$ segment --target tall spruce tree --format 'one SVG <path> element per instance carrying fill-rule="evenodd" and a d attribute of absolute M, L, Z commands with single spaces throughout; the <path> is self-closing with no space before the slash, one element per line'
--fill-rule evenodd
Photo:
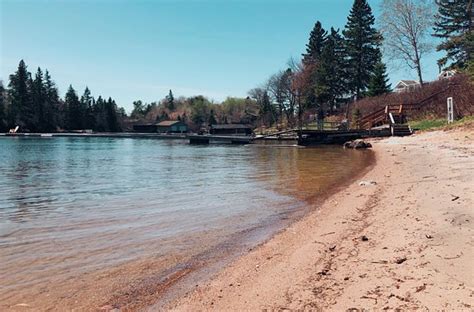
<path fill-rule="evenodd" d="M 367 94 L 369 96 L 376 96 L 381 95 L 387 93 L 391 91 L 388 77 L 386 73 L 386 67 L 384 63 L 380 60 L 375 66 L 374 71 L 369 83 Z"/>
<path fill-rule="evenodd" d="M 303 54 L 303 63 L 308 64 L 312 64 L 318 61 L 323 49 L 323 47 L 327 37 L 327 32 L 322 26 L 321 22 L 317 21 L 314 26 L 310 34 L 309 41 L 306 45 L 306 53 Z"/>
<path fill-rule="evenodd" d="M 335 106 L 337 106 L 338 99 L 342 98 L 347 91 L 345 72 L 346 65 L 344 55 L 345 57 L 344 41 L 338 30 L 331 28 L 330 33 L 328 36 L 322 51 L 319 64 L 316 68 L 316 89 L 318 92 L 319 102 L 326 106 L 324 109 L 328 109 L 332 112 Z"/>
<path fill-rule="evenodd" d="M 65 96 L 65 103 L 67 114 L 67 124 L 66 128 L 69 130 L 78 130 L 83 129 L 83 118 L 82 120 L 83 112 L 81 109 L 81 104 L 78 97 L 76 92 L 72 86 L 70 85 L 67 92 Z"/>
<path fill-rule="evenodd" d="M 89 129 L 93 129 L 95 120 L 93 114 L 92 108 L 93 102 L 94 100 L 88 87 L 86 85 L 86 87 L 83 94 L 80 99 L 81 105 L 81 110 L 83 110 L 84 114 L 83 120 L 84 128 Z"/>
<path fill-rule="evenodd" d="M 217 124 L 217 119 L 216 121 L 215 113 L 213 109 L 211 109 L 210 112 L 209 118 L 208 122 L 209 126 Z"/>
<path fill-rule="evenodd" d="M 0 80 L 0 132 L 4 132 L 7 130 L 6 121 L 6 97 L 4 85 L 2 80 Z"/>
<path fill-rule="evenodd" d="M 43 73 L 40 67 L 38 67 L 35 77 L 32 84 L 32 99 L 34 110 L 34 115 L 32 129 L 30 130 L 37 132 L 43 132 L 47 131 L 45 128 L 45 109 L 46 93 L 45 86 L 43 82 Z"/>
<path fill-rule="evenodd" d="M 105 113 L 105 102 L 101 96 L 99 96 L 93 105 L 93 112 L 95 119 L 94 130 L 99 132 L 108 131 L 108 124 L 107 117 Z"/>
<path fill-rule="evenodd" d="M 305 107 L 311 107 L 322 106 L 321 102 L 323 93 L 322 91 L 322 87 L 318 85 L 318 78 L 321 74 L 317 70 L 320 64 L 322 51 L 327 40 L 328 33 L 322 26 L 321 22 L 317 20 L 312 30 L 306 48 L 306 52 L 303 56 L 303 63 L 308 69 L 310 73 L 308 82 L 309 88 L 306 89 L 305 100 Z"/>
<path fill-rule="evenodd" d="M 58 126 L 64 127 L 64 123 L 61 123 L 61 118 L 59 110 L 59 105 L 60 101 L 59 98 L 58 91 L 47 69 L 45 72 L 44 79 L 45 99 L 43 112 L 44 112 L 43 122 L 45 131 L 51 132 L 57 130 Z"/>
<path fill-rule="evenodd" d="M 441 67 L 448 65 L 455 68 L 462 68 L 466 67 L 468 62 L 472 59 L 472 50 L 469 46 L 469 36 L 473 31 L 473 0 L 435 0 L 438 7 L 438 12 L 435 17 L 436 18 L 434 30 L 435 32 L 434 36 L 443 39 L 442 43 L 437 46 L 437 51 L 446 51 L 446 56 L 442 58 L 438 61 Z M 448 64 L 449 60 L 452 63 Z"/>
<path fill-rule="evenodd" d="M 348 86 L 355 96 L 359 98 L 367 88 L 375 66 L 381 54 L 380 50 L 380 46 L 382 38 L 378 31 L 374 27 L 375 18 L 369 5 L 366 0 L 355 0 L 349 15 L 347 23 L 343 32 L 345 38 L 347 61 L 347 70 Z"/>
<path fill-rule="evenodd" d="M 14 74 L 10 75 L 10 80 L 8 92 L 10 103 L 8 111 L 8 123 L 10 127 L 20 126 L 23 130 L 27 130 L 31 127 L 34 116 L 34 112 L 32 102 L 30 89 L 31 83 L 31 76 L 27 69 L 25 62 L 21 59 L 17 70 Z"/>
<path fill-rule="evenodd" d="M 174 94 L 173 96 L 172 90 L 169 90 L 169 93 L 167 97 L 166 98 L 166 106 L 170 111 L 174 111 L 175 109 Z"/>
<path fill-rule="evenodd" d="M 117 132 L 121 131 L 121 128 L 118 120 L 117 113 L 117 106 L 115 102 L 109 96 L 109 98 L 105 104 L 105 113 L 107 121 L 107 131 L 113 132 Z"/>

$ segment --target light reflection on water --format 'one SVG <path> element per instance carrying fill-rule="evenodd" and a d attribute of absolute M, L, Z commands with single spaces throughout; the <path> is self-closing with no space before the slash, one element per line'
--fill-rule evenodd
<path fill-rule="evenodd" d="M 355 172 L 367 166 L 370 155 L 364 152 L 344 151 L 340 146 L 313 149 L 290 147 L 285 148 L 263 145 L 241 146 L 192 146 L 180 141 L 164 141 L 141 139 L 76 138 L 1 138 L 0 143 L 0 280 L 0 299 L 9 292 L 17 291 L 26 285 L 42 285 L 53 276 L 66 279 L 79 273 L 102 268 L 149 255 L 162 256 L 178 252 L 195 251 L 200 239 L 206 237 L 206 246 L 218 244 L 234 234 L 257 226 L 269 220 L 276 220 L 306 206 Z"/>

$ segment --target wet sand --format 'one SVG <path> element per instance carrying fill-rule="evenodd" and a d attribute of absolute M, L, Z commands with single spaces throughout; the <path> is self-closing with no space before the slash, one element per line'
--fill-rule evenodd
<path fill-rule="evenodd" d="M 423 133 L 405 138 L 391 138 L 373 141 L 377 164 L 365 176 L 326 200 L 321 207 L 225 268 L 210 281 L 167 307 L 176 311 L 283 310 L 324 310 L 340 311 L 385 310 L 426 310 L 471 311 L 474 307 L 474 239 L 474 128 Z"/>

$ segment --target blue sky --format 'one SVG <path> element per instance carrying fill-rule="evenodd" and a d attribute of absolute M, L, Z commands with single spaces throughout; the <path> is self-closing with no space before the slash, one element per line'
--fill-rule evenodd
<path fill-rule="evenodd" d="M 304 49 L 310 32 L 316 20 L 321 20 L 325 28 L 343 28 L 354 0 L 115 0 L 0 0 L 0 79 L 7 83 L 9 74 L 15 71 L 20 59 L 24 59 L 32 73 L 38 66 L 48 69 L 63 95 L 71 83 L 80 94 L 87 84 L 94 95 L 110 96 L 129 111 L 134 100 L 139 99 L 149 102 L 162 99 L 171 88 L 176 96 L 205 95 L 218 102 L 229 96 L 245 97 L 248 90 L 264 82 L 273 73 L 282 68 L 291 57 L 299 58 Z M 424 60 L 426 81 L 435 79 L 437 72 L 436 60 L 439 55 L 432 54 Z M 415 78 L 415 73 L 389 65 L 389 72 L 392 84 L 402 78 Z M 377 17 L 381 0 L 368 0 Z"/>

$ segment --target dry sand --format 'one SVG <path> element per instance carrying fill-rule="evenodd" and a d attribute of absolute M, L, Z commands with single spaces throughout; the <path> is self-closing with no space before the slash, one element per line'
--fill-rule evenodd
<path fill-rule="evenodd" d="M 205 285 L 198 286 L 195 291 L 175 302 L 170 308 L 180 311 L 213 310 L 332 310 L 336 311 L 385 310 L 474 310 L 474 143 L 474 129 L 460 129 L 447 132 L 437 131 L 401 138 L 394 137 L 373 142 L 377 160 L 375 167 L 360 180 L 375 181 L 375 184 L 360 185 L 359 180 L 330 198 L 318 209 L 224 269 Z"/>

